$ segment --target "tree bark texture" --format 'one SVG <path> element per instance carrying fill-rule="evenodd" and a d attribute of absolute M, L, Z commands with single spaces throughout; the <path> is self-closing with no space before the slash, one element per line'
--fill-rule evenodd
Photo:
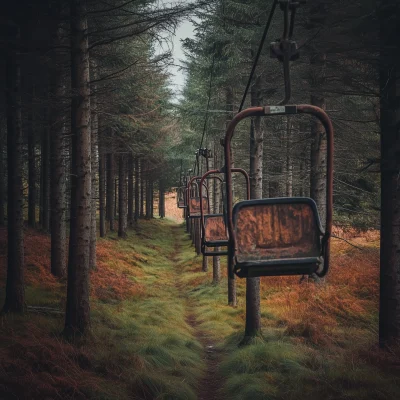
<path fill-rule="evenodd" d="M 134 217 L 135 222 L 137 222 L 139 218 L 140 199 L 139 184 L 140 180 L 139 165 L 139 160 L 137 157 L 135 160 L 135 188 L 134 192 L 135 198 Z"/>
<path fill-rule="evenodd" d="M 66 181 L 65 158 L 65 126 L 66 122 L 63 113 L 62 100 L 65 96 L 64 77 L 57 68 L 60 57 L 56 49 L 53 55 L 53 62 L 51 71 L 50 94 L 50 114 L 49 118 L 50 124 L 50 184 L 51 222 L 51 270 L 52 274 L 58 277 L 65 277 L 67 269 L 67 244 L 66 209 Z M 54 42 L 56 46 L 60 43 L 61 29 L 57 29 Z"/>
<path fill-rule="evenodd" d="M 257 117 L 253 119 L 250 129 L 250 195 L 251 199 L 258 199 L 262 198 L 263 190 L 263 132 L 261 126 L 261 118 Z M 245 333 L 244 342 L 261 334 L 260 292 L 260 277 L 246 278 L 246 310 Z M 252 106 L 260 106 L 260 95 L 258 91 L 258 85 L 257 80 L 251 89 L 251 102 Z"/>
<path fill-rule="evenodd" d="M 6 290 L 5 302 L 3 308 L 3 312 L 23 312 L 25 308 L 24 271 L 24 238 L 23 225 L 24 221 L 23 214 L 23 144 L 21 113 L 21 104 L 20 89 L 21 85 L 20 74 L 20 65 L 16 49 L 8 48 L 6 55 L 6 99 L 7 133 L 8 187 L 8 199 L 7 203 L 8 221 L 8 256 Z M 8 26 L 12 40 L 18 39 L 19 34 L 17 26 Z"/>
<path fill-rule="evenodd" d="M 67 301 L 64 334 L 71 338 L 85 334 L 90 327 L 89 280 L 89 258 L 90 246 L 91 210 L 91 151 L 89 87 L 89 69 L 88 32 L 86 12 L 86 2 L 82 0 L 71 0 L 70 4 L 71 20 L 71 88 L 73 93 L 71 108 L 72 160 L 71 189 L 71 213 L 68 270 Z"/>
<path fill-rule="evenodd" d="M 91 114 L 91 188 L 91 218 L 90 241 L 89 269 L 95 269 L 97 265 L 96 249 L 97 245 L 97 201 L 99 190 L 99 184 L 97 172 L 98 170 L 98 147 L 99 123 L 97 105 L 97 84 L 93 83 L 91 90 L 90 104 Z M 97 63 L 93 60 L 91 64 L 93 71 L 92 75 L 94 80 L 98 79 L 97 67 Z"/>
<path fill-rule="evenodd" d="M 134 223 L 134 169 L 134 161 L 133 156 L 130 152 L 128 159 L 128 224 L 131 228 L 132 227 Z"/>
<path fill-rule="evenodd" d="M 380 292 L 379 330 L 379 343 L 382 348 L 388 347 L 400 343 L 400 178 L 400 79 L 400 47 L 398 39 L 400 32 L 400 7 L 398 2 L 392 0 L 387 2 L 381 1 L 379 5 L 380 33 L 380 91 L 381 99 L 380 114 L 381 136 L 381 203 Z"/>
<path fill-rule="evenodd" d="M 5 211 L 6 197 L 5 176 L 6 169 L 4 150 L 6 142 L 6 130 L 2 120 L 0 120 L 0 226 L 5 226 Z"/>
<path fill-rule="evenodd" d="M 118 213 L 119 217 L 118 232 L 118 236 L 123 238 L 127 236 L 127 207 L 126 184 L 126 154 L 120 154 L 119 157 L 119 189 L 118 187 L 119 193 L 118 197 L 119 205 L 119 211 Z"/>
<path fill-rule="evenodd" d="M 28 139 L 28 225 L 33 228 L 37 227 L 36 226 L 36 165 L 35 142 L 35 133 L 33 115 L 33 106 L 34 90 L 32 86 L 31 91 L 31 105 L 28 112 L 28 133 L 27 131 Z"/>
<path fill-rule="evenodd" d="M 322 225 L 325 226 L 326 212 L 326 185 L 327 147 L 327 140 L 324 128 L 319 120 L 313 119 L 311 123 L 311 129 L 312 139 L 310 159 L 311 163 L 310 168 L 310 197 L 315 200 L 318 210 Z M 320 93 L 325 77 L 324 67 L 326 58 L 325 54 L 313 54 L 311 57 L 311 86 L 312 90 L 311 99 L 311 104 L 319 107 L 325 110 L 325 99 Z"/>
<path fill-rule="evenodd" d="M 106 191 L 107 189 L 107 211 L 109 226 L 110 231 L 114 231 L 114 156 L 113 152 L 107 153 L 107 186 Z"/>
<path fill-rule="evenodd" d="M 106 201 L 105 196 L 106 192 L 105 189 L 106 161 L 105 155 L 102 148 L 99 151 L 99 208 L 100 214 L 99 218 L 100 232 L 100 237 L 105 237 L 106 233 L 106 210 L 105 212 L 106 205 Z"/>
<path fill-rule="evenodd" d="M 50 113 L 47 109 L 48 119 L 47 123 L 42 132 L 41 155 L 41 166 L 42 174 L 41 185 L 42 207 L 42 218 L 41 222 L 42 228 L 45 232 L 50 232 L 50 128 Z"/>

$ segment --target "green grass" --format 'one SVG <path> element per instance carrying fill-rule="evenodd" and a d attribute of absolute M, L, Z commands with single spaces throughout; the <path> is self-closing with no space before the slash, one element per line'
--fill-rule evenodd
<path fill-rule="evenodd" d="M 243 336 L 245 312 L 243 280 L 238 285 L 238 308 L 227 306 L 227 282 L 225 277 L 218 286 L 211 283 L 212 262 L 210 257 L 208 274 L 201 271 L 201 257 L 196 256 L 184 229 L 166 220 L 141 221 L 138 228 L 129 232 L 128 238 L 121 240 L 112 232 L 98 243 L 111 247 L 116 253 L 104 261 L 108 267 L 123 270 L 131 282 L 143 288 L 138 293 L 122 300 L 114 299 L 91 300 L 92 334 L 76 348 L 64 343 L 59 335 L 64 324 L 61 317 L 30 314 L 23 316 L 5 316 L 0 321 L 0 356 L 7 360 L 4 369 L 0 369 L 0 399 L 2 395 L 1 385 L 11 381 L 11 371 L 22 371 L 19 385 L 33 398 L 52 398 L 57 393 L 64 398 L 74 398 L 70 391 L 73 386 L 81 398 L 100 399 L 170 399 L 185 400 L 196 399 L 199 385 L 206 369 L 202 340 L 212 341 L 218 351 L 219 357 L 218 371 L 220 383 L 219 398 L 238 400 L 288 400 L 301 399 L 314 400 L 355 399 L 398 400 L 400 392 L 399 371 L 384 367 L 391 362 L 374 349 L 377 324 L 376 311 L 367 307 L 361 314 L 345 307 L 332 307 L 329 315 L 338 322 L 328 331 L 332 336 L 329 341 L 314 342 L 307 337 L 311 325 L 314 331 L 324 327 L 324 320 L 317 322 L 317 317 L 325 317 L 317 309 L 325 301 L 323 295 L 330 287 L 320 289 L 304 300 L 300 298 L 292 307 L 297 307 L 303 301 L 312 301 L 316 310 L 309 321 L 292 321 L 285 317 L 284 311 L 291 300 L 292 290 L 298 290 L 298 283 L 264 287 L 262 294 L 262 315 L 263 335 L 249 346 L 237 347 Z M 44 290 L 39 286 L 27 286 L 27 305 L 48 306 L 63 309 L 65 301 L 65 287 L 61 285 L 52 291 Z M 338 298 L 356 296 L 339 287 L 336 294 Z M 40 389 L 31 376 L 50 383 L 44 388 Z M 225 258 L 221 258 L 221 269 L 225 269 Z M 65 364 L 69 370 L 61 370 Z M 265 304 L 275 301 L 270 307 Z"/>

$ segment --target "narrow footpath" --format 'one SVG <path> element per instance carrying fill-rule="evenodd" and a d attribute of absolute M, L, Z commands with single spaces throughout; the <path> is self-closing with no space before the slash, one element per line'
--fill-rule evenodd
<path fill-rule="evenodd" d="M 220 351 L 218 351 L 216 342 L 209 333 L 200 328 L 200 321 L 201 317 L 196 310 L 195 302 L 190 300 L 188 293 L 188 289 L 180 279 L 181 275 L 179 269 L 175 267 L 176 279 L 176 286 L 179 292 L 180 297 L 186 300 L 186 321 L 193 329 L 194 335 L 203 347 L 203 359 L 205 363 L 205 372 L 203 378 L 199 381 L 198 394 L 198 400 L 222 400 L 221 389 L 221 384 L 222 380 L 218 373 L 218 367 L 221 361 L 222 355 Z M 174 246 L 173 251 L 170 256 L 170 259 L 175 265 L 178 264 L 178 256 L 182 250 L 182 226 L 176 225 L 171 225 L 171 233 L 173 238 Z"/>

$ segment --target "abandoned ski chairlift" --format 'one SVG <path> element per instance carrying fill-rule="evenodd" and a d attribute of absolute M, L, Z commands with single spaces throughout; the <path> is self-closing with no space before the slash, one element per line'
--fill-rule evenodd
<path fill-rule="evenodd" d="M 200 176 L 193 176 L 189 181 L 187 187 L 186 195 L 187 213 L 187 217 L 191 219 L 198 219 L 201 217 L 200 208 L 200 199 L 202 199 L 201 205 L 207 210 L 207 213 L 209 213 L 209 201 L 208 190 L 207 185 L 203 184 L 206 190 L 206 196 L 200 196 L 199 184 L 198 183 L 202 177 Z"/>
<path fill-rule="evenodd" d="M 287 105 L 281 106 L 253 107 L 242 111 L 235 116 L 228 126 L 224 143 L 225 165 L 231 165 L 231 143 L 237 124 L 245 118 L 259 116 L 269 116 L 299 114 L 308 114 L 317 118 L 324 126 L 327 136 L 326 214 L 325 231 L 322 227 L 315 202 L 310 198 L 301 197 L 285 198 L 273 198 L 242 201 L 233 206 L 232 179 L 232 170 L 226 167 L 227 222 L 229 242 L 229 273 L 242 277 L 293 275 L 308 275 L 314 273 L 320 277 L 325 276 L 329 269 L 330 241 L 332 226 L 333 188 L 333 126 L 325 111 L 315 106 L 309 105 Z"/>
<path fill-rule="evenodd" d="M 184 186 L 182 186 L 177 188 L 177 207 L 180 208 L 184 209 L 186 206 L 186 187 Z"/>
<path fill-rule="evenodd" d="M 200 204 L 201 224 L 202 235 L 201 240 L 201 250 L 204 256 L 215 256 L 228 255 L 228 250 L 221 249 L 217 251 L 217 248 L 228 246 L 228 236 L 226 224 L 226 219 L 225 206 L 224 209 L 224 213 L 206 214 L 204 208 Z M 210 170 L 203 175 L 200 181 L 200 198 L 202 195 L 203 181 L 213 179 L 219 181 L 223 185 L 224 183 L 220 176 L 216 174 L 224 174 L 224 168 L 220 170 Z M 245 177 L 246 185 L 246 195 L 247 199 L 250 199 L 250 180 L 246 171 L 240 168 L 233 168 L 232 172 L 241 174 Z M 221 190 L 222 199 L 224 200 L 223 190 Z M 214 247 L 214 251 L 207 250 Z"/>

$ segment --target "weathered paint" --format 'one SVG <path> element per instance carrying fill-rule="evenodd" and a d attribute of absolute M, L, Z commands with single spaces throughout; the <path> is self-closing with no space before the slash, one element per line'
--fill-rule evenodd
<path fill-rule="evenodd" d="M 204 225 L 205 233 L 204 240 L 205 242 L 226 241 L 228 240 L 227 230 L 223 216 L 208 216 L 204 221 Z"/>
<path fill-rule="evenodd" d="M 235 231 L 237 242 L 236 258 L 238 262 L 295 258 L 310 257 L 320 257 L 319 232 L 313 208 L 307 204 L 288 203 L 290 204 L 264 204 L 242 207 L 239 211 L 235 227 Z"/>

